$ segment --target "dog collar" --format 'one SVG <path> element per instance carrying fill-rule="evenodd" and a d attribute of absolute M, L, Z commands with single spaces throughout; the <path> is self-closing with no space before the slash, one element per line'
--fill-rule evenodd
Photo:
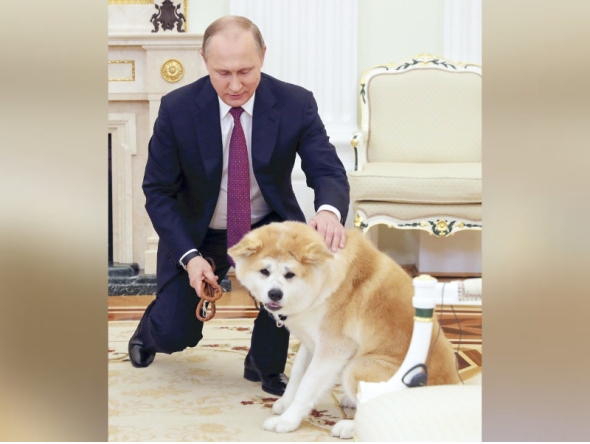
<path fill-rule="evenodd" d="M 287 316 L 278 314 L 278 319 L 276 319 L 276 324 L 278 328 L 280 328 L 284 326 L 284 322 L 283 321 L 287 319 Z"/>

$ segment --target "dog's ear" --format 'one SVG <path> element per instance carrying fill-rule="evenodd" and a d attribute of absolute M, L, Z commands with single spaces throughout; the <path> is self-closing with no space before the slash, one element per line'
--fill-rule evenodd
<path fill-rule="evenodd" d="M 257 237 L 250 236 L 246 235 L 242 240 L 235 245 L 228 249 L 228 253 L 234 260 L 238 257 L 245 257 L 249 256 L 258 252 L 262 249 L 262 241 Z"/>
<path fill-rule="evenodd" d="M 321 243 L 313 243 L 308 245 L 295 254 L 296 259 L 303 264 L 318 264 L 327 262 L 332 259 L 333 259 L 333 255 L 325 245 L 323 242 Z"/>

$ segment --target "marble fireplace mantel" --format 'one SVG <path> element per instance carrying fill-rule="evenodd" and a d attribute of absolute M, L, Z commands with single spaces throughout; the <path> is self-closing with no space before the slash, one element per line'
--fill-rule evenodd
<path fill-rule="evenodd" d="M 197 34 L 160 32 L 156 33 L 111 33 L 108 37 L 108 99 L 109 103 L 108 130 L 112 137 L 113 187 L 113 225 L 114 261 L 118 263 L 136 263 L 148 274 L 155 274 L 158 238 L 144 209 L 145 200 L 141 188 L 147 155 L 147 147 L 158 112 L 161 97 L 168 92 L 195 81 L 207 73 L 200 54 L 203 35 Z"/>
<path fill-rule="evenodd" d="M 109 41 L 109 45 L 121 45 L 134 46 L 148 44 L 164 45 L 171 44 L 179 45 L 194 44 L 197 42 L 202 42 L 202 34 L 186 33 L 180 33 L 163 31 L 159 33 L 133 33 L 129 32 L 123 33 L 109 33 L 108 37 Z"/>
<path fill-rule="evenodd" d="M 177 33 L 171 34 L 158 33 L 148 34 L 109 34 L 108 42 L 109 48 L 109 100 L 146 100 L 158 98 L 172 90 L 196 80 L 206 72 L 200 54 L 202 43 L 202 35 Z M 183 76 L 178 80 L 173 78 L 165 79 L 162 74 L 162 70 L 165 63 L 170 60 L 177 61 L 183 71 Z"/>

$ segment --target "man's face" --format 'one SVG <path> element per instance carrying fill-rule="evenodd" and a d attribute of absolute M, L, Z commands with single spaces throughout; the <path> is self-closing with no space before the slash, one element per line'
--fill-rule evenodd
<path fill-rule="evenodd" d="M 233 30 L 229 32 L 222 32 L 210 38 L 208 52 L 205 62 L 213 87 L 223 102 L 233 107 L 239 107 L 246 103 L 255 92 L 260 80 L 265 48 L 262 57 L 258 51 L 253 37 L 250 32 L 241 30 Z"/>

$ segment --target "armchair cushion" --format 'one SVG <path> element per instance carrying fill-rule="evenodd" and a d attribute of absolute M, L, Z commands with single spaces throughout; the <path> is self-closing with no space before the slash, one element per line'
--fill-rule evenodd
<path fill-rule="evenodd" d="M 425 204 L 482 204 L 482 172 L 481 163 L 477 162 L 469 163 L 418 163 L 370 162 L 365 164 L 363 170 L 349 172 L 349 180 L 351 188 L 351 201 L 374 201 L 408 203 Z"/>

